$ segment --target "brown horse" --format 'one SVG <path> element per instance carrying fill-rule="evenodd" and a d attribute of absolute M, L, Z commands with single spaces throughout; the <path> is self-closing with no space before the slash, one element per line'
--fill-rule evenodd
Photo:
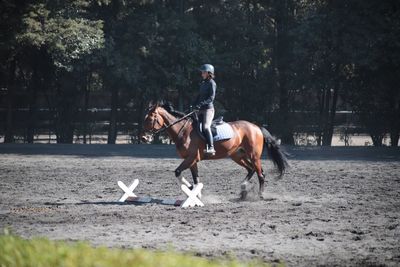
<path fill-rule="evenodd" d="M 259 196 L 262 197 L 264 186 L 265 176 L 261 164 L 261 157 L 265 143 L 269 155 L 282 176 L 288 164 L 287 160 L 276 141 L 266 129 L 246 121 L 239 121 L 229 122 L 233 129 L 234 135 L 231 139 L 219 141 L 215 143 L 216 154 L 212 156 L 206 155 L 204 151 L 206 143 L 195 128 L 194 118 L 173 109 L 172 105 L 161 103 L 157 103 L 149 106 L 143 125 L 144 131 L 141 135 L 142 140 L 147 141 L 148 139 L 145 132 L 155 133 L 165 129 L 175 144 L 179 154 L 184 160 L 175 171 L 176 177 L 179 177 L 184 170 L 190 168 L 192 175 L 194 184 L 198 184 L 199 180 L 197 162 L 204 160 L 214 160 L 229 157 L 238 164 L 246 169 L 248 173 L 242 183 L 242 198 L 246 191 L 247 183 L 256 172 L 259 182 Z"/>

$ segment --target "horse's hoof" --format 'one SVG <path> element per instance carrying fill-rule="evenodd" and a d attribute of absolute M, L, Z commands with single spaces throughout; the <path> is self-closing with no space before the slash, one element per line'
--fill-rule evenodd
<path fill-rule="evenodd" d="M 246 183 L 242 183 L 241 186 L 241 191 L 247 191 L 247 184 Z"/>
<path fill-rule="evenodd" d="M 180 176 L 181 172 L 179 169 L 176 169 L 175 172 L 175 176 L 178 178 Z"/>
<path fill-rule="evenodd" d="M 246 200 L 247 196 L 247 194 L 248 192 L 244 190 L 243 189 L 240 193 L 240 200 Z"/>

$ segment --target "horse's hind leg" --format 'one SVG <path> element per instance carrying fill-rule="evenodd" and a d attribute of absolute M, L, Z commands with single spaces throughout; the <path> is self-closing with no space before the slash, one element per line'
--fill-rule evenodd
<path fill-rule="evenodd" d="M 247 176 L 245 178 L 242 183 L 242 188 L 243 190 L 247 190 L 247 185 L 250 180 L 253 176 L 255 172 L 256 172 L 251 163 L 249 159 L 243 158 L 242 158 L 240 162 L 244 165 L 241 166 L 245 166 L 248 172 Z"/>
<path fill-rule="evenodd" d="M 258 178 L 259 182 L 259 194 L 260 198 L 264 197 L 262 195 L 264 191 L 265 181 L 265 176 L 261 165 L 261 161 L 260 158 L 258 158 L 254 160 L 254 164 L 255 170 L 257 173 Z"/>
<path fill-rule="evenodd" d="M 248 172 L 247 176 L 246 176 L 241 185 L 241 199 L 245 199 L 247 195 L 247 185 L 249 181 L 252 177 L 254 175 L 255 171 L 249 159 L 245 158 L 245 156 L 244 155 L 236 154 L 232 156 L 231 155 L 232 160 L 233 160 L 239 165 L 245 168 Z"/>
<path fill-rule="evenodd" d="M 255 172 L 253 165 L 250 160 L 245 157 L 245 155 L 239 154 L 238 153 L 233 155 L 232 154 L 231 159 L 234 161 L 239 165 L 243 167 L 248 171 L 248 175 L 246 177 L 243 181 L 243 182 L 247 181 L 247 182 L 251 179 Z"/>
<path fill-rule="evenodd" d="M 254 169 L 257 174 L 259 182 L 259 195 L 261 199 L 264 189 L 265 180 L 261 163 L 261 157 L 263 149 L 263 137 L 261 133 L 261 131 L 257 137 L 256 135 L 256 138 L 251 139 L 244 143 L 244 148 L 247 153 L 247 157 L 251 160 L 251 163 Z"/>

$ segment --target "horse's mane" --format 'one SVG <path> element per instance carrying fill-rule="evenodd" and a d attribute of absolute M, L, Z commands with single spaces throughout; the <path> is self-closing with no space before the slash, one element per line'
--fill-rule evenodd
<path fill-rule="evenodd" d="M 180 118 L 186 115 L 185 113 L 177 110 L 176 111 L 172 103 L 168 101 L 160 101 L 159 103 L 159 107 L 160 106 L 166 110 L 167 112 L 176 117 Z"/>

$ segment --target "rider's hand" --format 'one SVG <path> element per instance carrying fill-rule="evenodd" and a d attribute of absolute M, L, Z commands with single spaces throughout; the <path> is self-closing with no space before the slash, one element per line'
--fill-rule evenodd
<path fill-rule="evenodd" d="M 193 112 L 198 112 L 199 110 L 199 105 L 193 106 L 194 105 L 190 105 L 190 111 Z"/>

